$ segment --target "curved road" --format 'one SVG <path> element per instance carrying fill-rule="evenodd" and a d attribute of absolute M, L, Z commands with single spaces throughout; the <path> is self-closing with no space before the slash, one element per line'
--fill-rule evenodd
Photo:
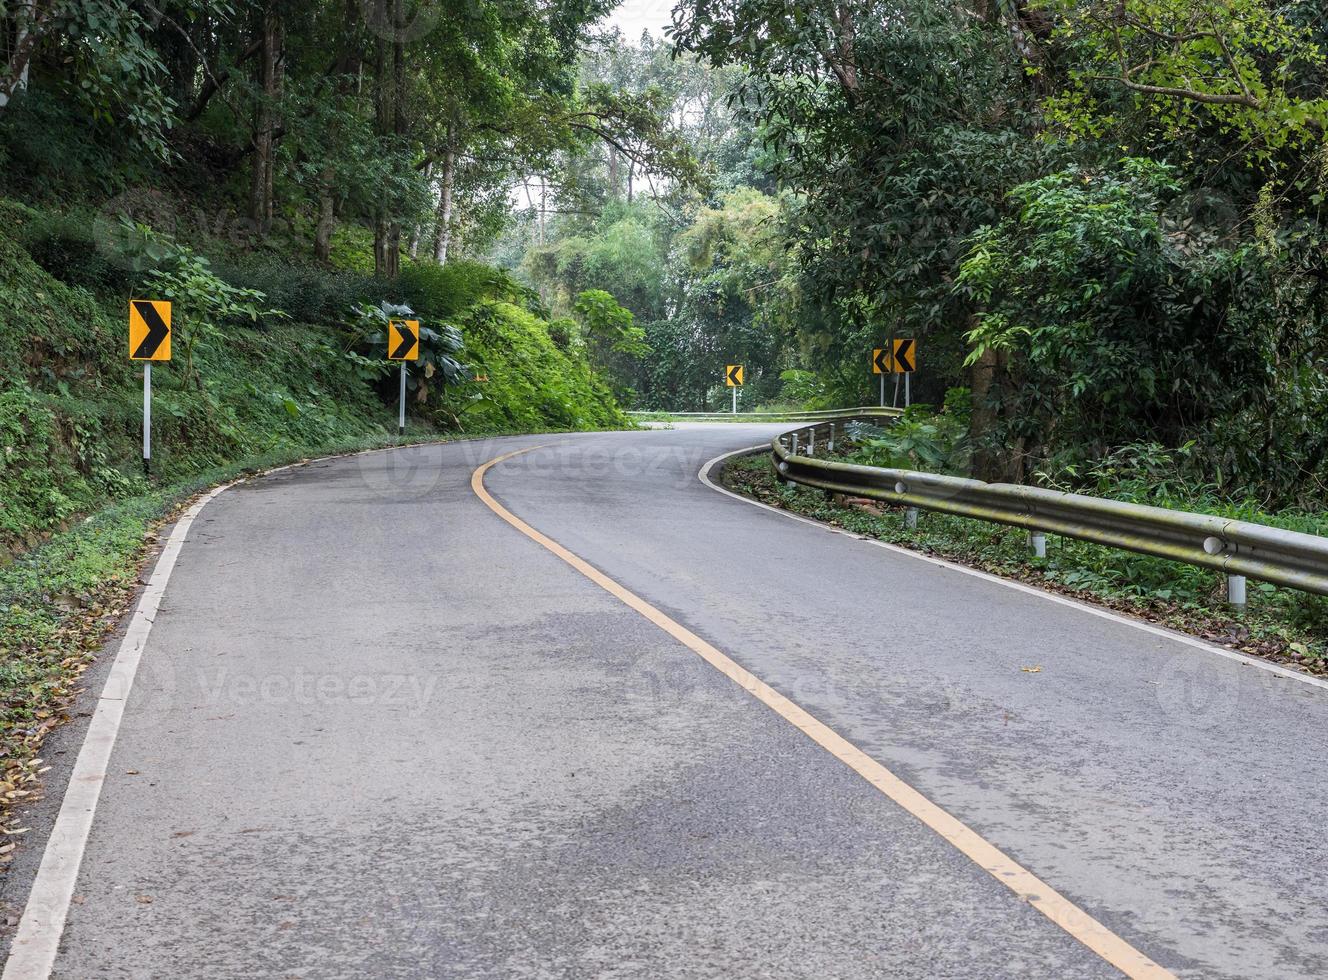
<path fill-rule="evenodd" d="M 1088 977 L 1121 975 L 1079 940 L 1087 920 L 1180 977 L 1316 977 L 1328 972 L 1328 863 L 1320 826 L 1327 807 L 1328 689 L 1226 659 L 1192 643 L 780 515 L 716 492 L 696 478 L 706 460 L 767 439 L 779 427 L 725 424 L 650 431 L 503 439 L 370 454 L 291 469 L 223 492 L 192 523 L 143 653 L 75 880 L 54 977 L 645 977 Z M 499 504 L 806 711 L 1082 910 L 1066 916 L 1044 915 L 818 743 L 667 632 L 494 513 L 471 489 L 471 471 L 495 455 L 536 446 L 489 469 L 484 484 Z"/>

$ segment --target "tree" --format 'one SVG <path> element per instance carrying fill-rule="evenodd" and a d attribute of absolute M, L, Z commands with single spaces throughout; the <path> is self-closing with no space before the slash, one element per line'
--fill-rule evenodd
<path fill-rule="evenodd" d="M 149 43 L 149 24 L 136 7 L 123 0 L 6 0 L 0 3 L 0 23 L 13 37 L 5 63 L 0 68 L 0 115 L 18 91 L 43 82 L 48 63 L 60 66 L 53 72 L 56 83 L 80 102 L 92 121 L 98 123 L 122 122 L 140 143 L 161 160 L 168 156 L 167 131 L 173 126 L 176 103 L 165 90 L 166 72 L 160 53 Z M 148 8 L 157 17 L 162 13 L 149 3 Z"/>
<path fill-rule="evenodd" d="M 872 0 L 817 0 L 792 6 L 773 0 L 698 0 L 675 9 L 676 46 L 716 66 L 744 68 L 732 101 L 766 146 L 778 184 L 790 191 L 787 242 L 798 258 L 797 345 L 810 366 L 822 372 L 838 400 L 854 402 L 864 397 L 871 377 L 864 371 L 868 351 L 893 334 L 922 338 L 931 356 L 919 396 L 937 400 L 944 385 L 964 381 L 962 327 L 972 310 L 951 288 L 964 237 L 999 213 L 1003 191 L 1033 176 L 1055 149 L 1037 141 L 1034 91 L 1015 58 L 1015 38 L 1028 32 L 999 11 L 923 0 L 888 5 Z"/>
<path fill-rule="evenodd" d="M 1328 120 L 1328 101 L 1323 92 L 1325 57 L 1310 28 L 1294 24 L 1285 13 L 1259 0 L 1047 0 L 1042 8 L 1055 19 L 1054 38 L 1074 56 L 1066 90 L 1048 104 L 1050 115 L 1079 135 L 1101 135 L 1121 111 L 1140 110 L 1160 129 L 1173 132 L 1213 125 L 1240 144 L 1249 156 L 1264 160 L 1286 146 L 1296 147 L 1321 138 Z"/>

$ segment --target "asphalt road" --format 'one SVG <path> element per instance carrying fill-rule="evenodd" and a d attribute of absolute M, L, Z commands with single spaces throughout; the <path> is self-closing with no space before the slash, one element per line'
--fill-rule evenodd
<path fill-rule="evenodd" d="M 1158 963 L 1183 976 L 1312 977 L 1328 974 L 1328 856 L 1322 844 L 1328 692 L 1078 609 L 767 512 L 709 489 L 695 475 L 710 457 L 769 438 L 770 426 L 708 425 L 657 431 L 521 438 L 395 451 L 309 465 L 242 485 L 215 498 L 195 521 L 151 630 L 86 848 L 53 976 L 66 977 L 1095 977 L 1117 972 L 842 763 L 667 634 L 494 515 L 470 490 L 471 470 L 499 452 L 548 444 L 493 468 L 486 486 L 505 507 L 715 646 L 884 765 Z"/>

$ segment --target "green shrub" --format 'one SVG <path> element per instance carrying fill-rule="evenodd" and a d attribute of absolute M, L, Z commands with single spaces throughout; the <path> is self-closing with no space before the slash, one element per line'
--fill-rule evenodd
<path fill-rule="evenodd" d="M 397 283 L 405 303 L 427 317 L 436 318 L 452 317 L 483 301 L 506 302 L 528 307 L 535 296 L 532 291 L 514 280 L 506 271 L 473 261 L 459 260 L 441 266 L 431 263 L 413 263 L 403 270 Z"/>
<path fill-rule="evenodd" d="M 54 412 L 31 390 L 18 388 L 0 391 L 0 541 L 20 543 L 26 547 L 36 543 L 39 535 L 57 527 L 88 504 L 94 496 L 93 488 L 83 479 L 75 464 L 76 457 L 61 441 L 59 422 Z"/>
<path fill-rule="evenodd" d="M 486 431 L 559 428 L 601 428 L 627 425 L 605 381 L 592 371 L 583 359 L 568 356 L 551 341 L 547 324 L 528 311 L 509 303 L 481 303 L 460 319 L 466 344 L 466 357 L 477 376 L 488 379 L 445 392 L 443 406 L 445 418 L 450 416 L 472 431 Z"/>
<path fill-rule="evenodd" d="M 853 462 L 876 466 L 960 475 L 968 475 L 971 455 L 968 436 L 971 400 L 969 389 L 957 388 L 947 391 L 944 411 L 935 414 L 928 405 L 918 404 L 911 405 L 896 422 L 885 428 L 864 430 L 858 449 L 850 456 Z"/>
<path fill-rule="evenodd" d="M 811 411 L 831 407 L 829 403 L 830 399 L 826 384 L 812 371 L 796 369 L 782 371 L 779 376 L 782 383 L 780 401 Z"/>
<path fill-rule="evenodd" d="M 355 308 L 400 293 L 384 280 L 369 274 L 344 270 L 333 270 L 310 264 L 292 262 L 286 257 L 270 253 L 254 253 L 216 262 L 213 267 L 216 273 L 233 286 L 263 292 L 270 305 L 286 312 L 296 321 L 311 323 L 331 323 L 343 321 Z"/>
<path fill-rule="evenodd" d="M 132 279 L 132 272 L 110 260 L 96 238 L 96 216 L 91 212 L 81 209 L 67 212 L 39 211 L 18 232 L 19 240 L 35 262 L 54 277 L 69 285 L 79 286 L 95 292 L 125 291 Z"/>
<path fill-rule="evenodd" d="M 465 348 L 461 332 L 456 326 L 436 321 L 423 321 L 411 307 L 381 302 L 361 305 L 355 312 L 353 349 L 346 351 L 346 356 L 361 378 L 374 383 L 379 392 L 389 398 L 398 397 L 396 377 L 400 364 L 388 359 L 390 321 L 415 320 L 419 323 L 418 355 L 409 365 L 407 385 L 411 401 L 428 406 L 431 394 L 436 399 L 446 386 L 462 384 L 472 379 L 470 372 L 459 360 Z"/>

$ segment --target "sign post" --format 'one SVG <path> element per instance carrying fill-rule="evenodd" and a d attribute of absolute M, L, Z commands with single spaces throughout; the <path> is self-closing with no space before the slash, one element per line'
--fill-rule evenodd
<path fill-rule="evenodd" d="M 737 402 L 738 388 L 742 387 L 744 383 L 744 369 L 742 365 L 726 365 L 726 383 L 732 390 L 732 410 L 733 414 L 737 415 Z"/>
<path fill-rule="evenodd" d="M 910 376 L 916 369 L 916 346 L 914 338 L 894 338 L 891 343 L 891 357 L 892 369 L 896 372 L 904 375 L 904 391 L 905 409 L 911 404 Z"/>
<path fill-rule="evenodd" d="M 171 302 L 159 300 L 129 300 L 128 353 L 130 361 L 144 361 L 143 388 L 143 468 L 145 476 L 150 475 L 151 446 L 151 366 L 153 361 L 171 361 Z"/>
<path fill-rule="evenodd" d="M 403 361 L 400 366 L 399 405 L 399 411 L 398 426 L 399 436 L 404 436 L 405 424 L 405 407 L 407 376 L 407 372 L 406 363 Z"/>
<path fill-rule="evenodd" d="M 879 398 L 881 407 L 885 407 L 885 375 L 893 372 L 893 366 L 889 350 L 885 348 L 877 348 L 872 351 L 872 367 L 873 373 L 879 375 Z"/>
<path fill-rule="evenodd" d="M 145 362 L 143 377 L 143 430 L 142 453 L 144 476 L 150 476 L 151 442 L 151 361 Z"/>
<path fill-rule="evenodd" d="M 399 437 L 405 434 L 405 409 L 407 382 L 407 362 L 417 360 L 419 355 L 419 335 L 420 329 L 418 320 L 389 320 L 388 331 L 387 358 L 401 362 L 400 369 L 398 429 Z"/>

